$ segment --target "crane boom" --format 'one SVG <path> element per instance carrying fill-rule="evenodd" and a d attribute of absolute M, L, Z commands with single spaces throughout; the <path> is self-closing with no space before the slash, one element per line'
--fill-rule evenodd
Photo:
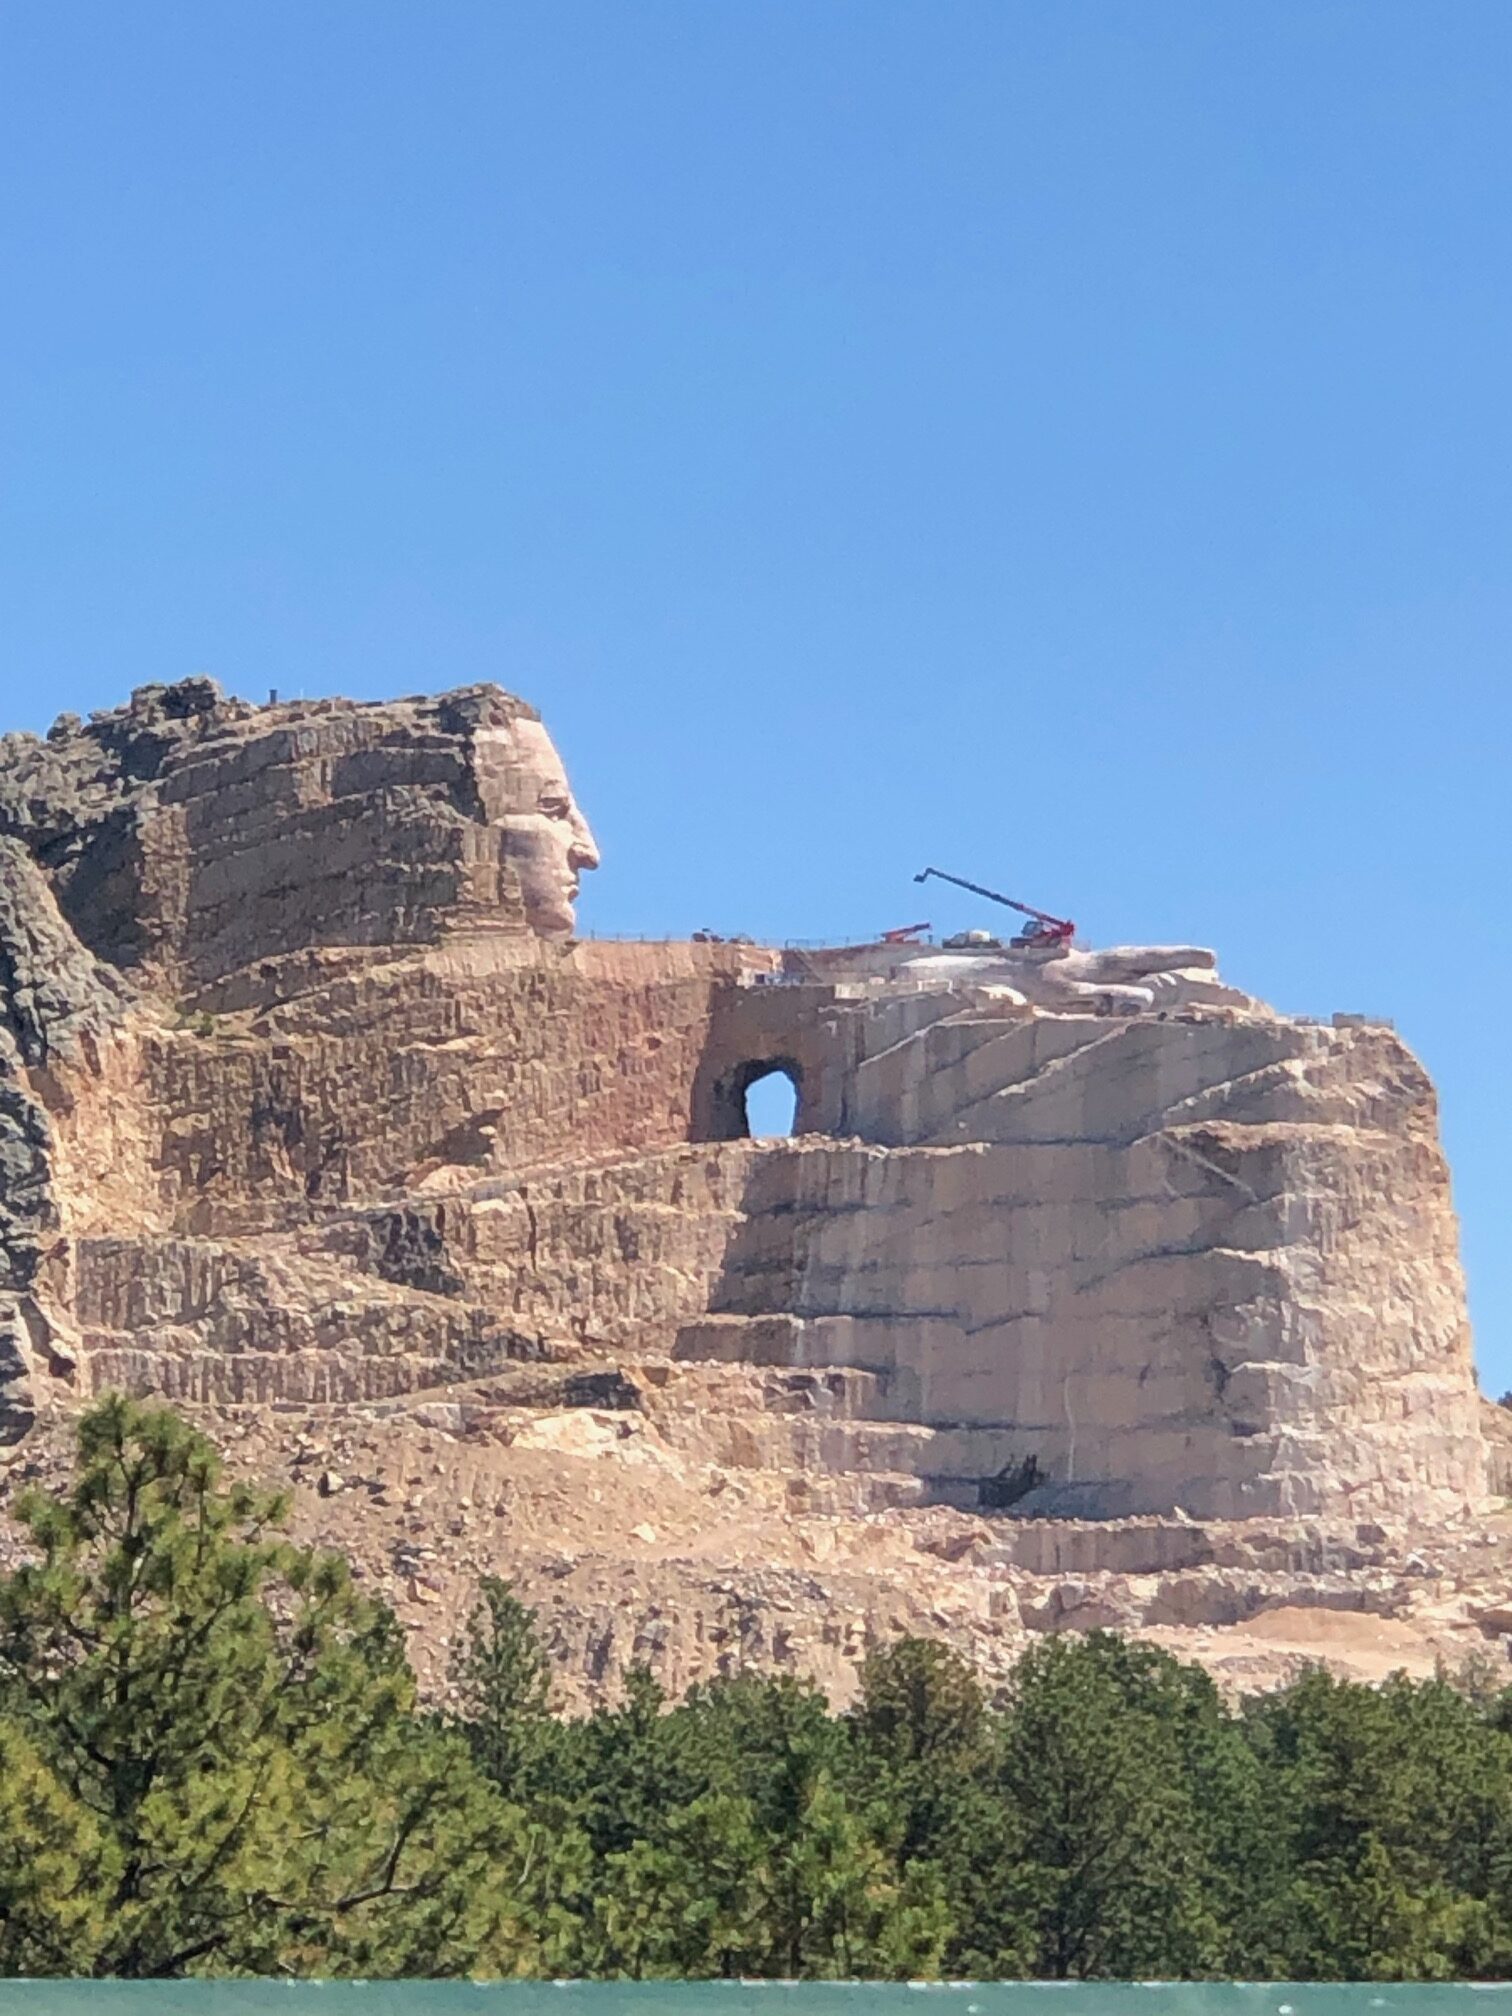
<path fill-rule="evenodd" d="M 923 882 L 931 878 L 940 879 L 1017 911 L 1038 923 L 1044 930 L 1032 936 L 1069 942 L 1076 928 L 1071 921 L 1050 914 L 991 889 L 929 866 L 914 877 L 915 882 Z"/>

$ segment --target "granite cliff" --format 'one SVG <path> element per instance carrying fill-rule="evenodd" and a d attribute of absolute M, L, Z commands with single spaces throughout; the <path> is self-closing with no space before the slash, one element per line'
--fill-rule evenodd
<path fill-rule="evenodd" d="M 516 1573 L 555 1631 L 569 1690 L 610 1684 L 618 1658 L 651 1655 L 674 1686 L 744 1656 L 809 1667 L 837 1687 L 868 1638 L 904 1627 L 939 1630 L 1000 1661 L 1032 1630 L 1107 1621 L 1176 1635 L 1237 1675 L 1324 1643 L 1374 1660 L 1395 1631 L 1409 1664 L 1484 1642 L 1502 1560 L 1432 1085 L 1390 1027 L 1353 1017 L 1299 1022 L 1225 985 L 1199 948 L 862 945 L 803 955 L 737 943 L 586 943 L 573 937 L 576 882 L 599 855 L 535 710 L 490 686 L 384 704 L 245 705 L 195 681 L 139 691 L 122 710 L 0 742 L 0 1412 L 13 1475 L 55 1462 L 59 1424 L 91 1393 L 120 1387 L 189 1405 L 248 1467 L 292 1477 L 305 1526 L 342 1542 L 436 1653 L 476 1571 Z M 771 1069 L 798 1087 L 795 1138 L 751 1141 L 744 1096 Z"/>

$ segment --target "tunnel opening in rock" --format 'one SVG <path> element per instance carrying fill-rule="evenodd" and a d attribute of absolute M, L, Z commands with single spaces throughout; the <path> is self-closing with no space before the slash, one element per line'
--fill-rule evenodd
<path fill-rule="evenodd" d="M 796 1131 L 800 1085 L 797 1065 L 787 1060 L 767 1060 L 743 1067 L 737 1078 L 736 1095 L 742 1136 L 758 1140 L 788 1138 Z"/>

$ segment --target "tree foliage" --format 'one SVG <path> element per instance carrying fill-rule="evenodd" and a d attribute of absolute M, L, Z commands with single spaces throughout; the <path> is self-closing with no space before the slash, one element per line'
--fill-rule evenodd
<path fill-rule="evenodd" d="M 450 1680 L 459 1709 L 458 1724 L 478 1765 L 502 1792 L 525 1792 L 542 1756 L 550 1706 L 550 1664 L 535 1629 L 533 1613 L 515 1597 L 510 1583 L 489 1575 L 482 1579 L 476 1604 L 450 1663 Z"/>
<path fill-rule="evenodd" d="M 0 1742 L 5 1750 L 3 1880 L 11 1904 L 0 1933 L 4 1969 L 146 1976 L 196 1971 L 459 1972 L 484 1955 L 507 1969 L 528 1949 L 495 1873 L 521 1856 L 521 1817 L 473 1770 L 465 1745 L 415 1716 L 413 1682 L 392 1616 L 356 1594 L 341 1560 L 287 1544 L 279 1499 L 222 1482 L 214 1451 L 171 1413 L 109 1399 L 82 1421 L 76 1482 L 66 1498 L 29 1494 L 17 1509 L 36 1556 L 0 1584 Z"/>
<path fill-rule="evenodd" d="M 29 1559 L 0 1582 L 0 1972 L 79 1975 L 282 1974 L 849 1977 L 1498 1978 L 1512 1971 L 1512 1693 L 1485 1671 L 1365 1687 L 1312 1668 L 1286 1689 L 1233 1705 L 1201 1669 L 1109 1633 L 1037 1641 L 995 1701 L 950 1647 L 906 1637 L 869 1655 L 846 1713 L 801 1680 L 735 1672 L 670 1703 L 648 1669 L 626 1671 L 617 1704 L 572 1720 L 552 1712 L 549 1662 L 532 1614 L 504 1581 L 485 1580 L 451 1663 L 448 1713 L 422 1709 L 392 1615 L 356 1590 L 341 1560 L 289 1544 L 280 1499 L 225 1481 L 210 1446 L 171 1413 L 109 1399 L 83 1419 L 72 1489 L 19 1502 Z"/>

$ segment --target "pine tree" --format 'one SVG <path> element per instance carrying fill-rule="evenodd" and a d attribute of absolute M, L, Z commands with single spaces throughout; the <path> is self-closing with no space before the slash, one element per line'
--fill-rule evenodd
<path fill-rule="evenodd" d="M 1396 1674 L 1379 1688 L 1343 1681 L 1316 1667 L 1287 1690 L 1250 1705 L 1249 1735 L 1266 1768 L 1269 1831 L 1284 1843 L 1287 1866 L 1277 1964 L 1295 1979 L 1446 1979 L 1487 1973 L 1507 1960 L 1505 1871 L 1512 1867 L 1512 1740 L 1499 1725 L 1498 1713 L 1443 1676 L 1421 1683 Z"/>
<path fill-rule="evenodd" d="M 1019 1822 L 1020 1857 L 1010 1878 L 1026 1902 L 1032 1933 L 1028 1972 L 1053 1977 L 1184 1977 L 1217 1971 L 1222 1963 L 1221 1875 L 1194 1755 L 1223 1730 L 1221 1709 L 1207 1676 L 1155 1650 L 1098 1631 L 1080 1640 L 1055 1638 L 1027 1652 L 1014 1674 L 1003 1732 L 999 1783 Z"/>
<path fill-rule="evenodd" d="M 538 1634 L 535 1613 L 515 1596 L 510 1582 L 485 1575 L 461 1641 L 452 1654 L 449 1677 L 456 1703 L 456 1716 L 478 1764 L 505 1794 L 524 1793 L 532 1765 L 538 1760 L 550 1726 L 550 1666 Z"/>
<path fill-rule="evenodd" d="M 108 1901 L 118 1874 L 115 1843 L 88 1808 L 68 1791 L 14 1722 L 0 1722 L 0 1975 L 50 1975 L 87 1973 L 104 1939 Z"/>
<path fill-rule="evenodd" d="M 861 1668 L 859 1700 L 851 1715 L 858 1793 L 865 1803 L 872 1833 L 890 1857 L 897 1881 L 917 1895 L 933 1894 L 947 1932 L 941 1958 L 945 1973 L 967 1976 L 1017 1969 L 1024 1949 L 1025 1929 L 1013 1875 L 1019 1839 L 1014 1816 L 991 1789 L 996 1735 L 980 1683 L 969 1663 L 943 1644 L 907 1636 L 869 1655 Z"/>
<path fill-rule="evenodd" d="M 15 1872 L 31 1830 L 47 1850 L 76 1864 L 49 1934 L 27 1932 L 34 1960 L 78 1972 L 142 1977 L 196 1971 L 453 1972 L 519 1964 L 529 1946 L 511 1916 L 508 1872 L 520 1859 L 518 1818 L 475 1773 L 463 1745 L 420 1722 L 398 1629 L 388 1612 L 357 1597 L 340 1560 L 291 1546 L 281 1535 L 282 1499 L 223 1482 L 214 1450 L 172 1413 L 107 1399 L 80 1422 L 76 1481 L 67 1496 L 26 1495 L 17 1512 L 38 1557 L 0 1582 L 0 1684 L 9 1753 L 35 1790 L 0 1807 L 0 1868 Z"/>
<path fill-rule="evenodd" d="M 853 1793 L 848 1737 L 813 1684 L 786 1676 L 743 1674 L 690 1689 L 686 1704 L 672 1720 L 683 1722 L 690 1755 L 701 1763 L 710 1791 L 742 1804 L 755 1845 L 751 1874 L 757 1893 L 757 1913 L 739 1971 L 787 1978 L 936 1973 L 949 1925 L 935 1884 L 902 1885 L 871 1832 L 862 1803 Z"/>

